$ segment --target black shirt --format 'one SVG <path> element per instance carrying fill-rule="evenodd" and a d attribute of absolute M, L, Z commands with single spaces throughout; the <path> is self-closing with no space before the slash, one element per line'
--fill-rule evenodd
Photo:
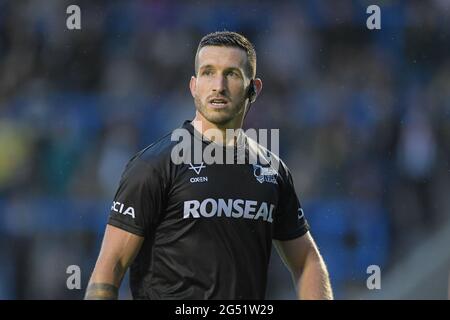
<path fill-rule="evenodd" d="M 130 269 L 130 286 L 134 299 L 264 299 L 266 287 L 268 265 L 271 252 L 272 239 L 289 240 L 304 235 L 309 229 L 295 191 L 290 172 L 281 159 L 277 171 L 255 164 L 174 164 L 171 158 L 173 147 L 179 142 L 171 140 L 171 133 L 135 155 L 126 166 L 110 212 L 109 224 L 146 238 Z M 193 142 L 200 135 L 187 120 L 182 127 L 187 130 Z M 274 155 L 257 143 L 258 152 Z M 200 144 L 204 149 L 211 141 L 202 140 Z M 248 155 L 249 145 L 243 146 Z"/>

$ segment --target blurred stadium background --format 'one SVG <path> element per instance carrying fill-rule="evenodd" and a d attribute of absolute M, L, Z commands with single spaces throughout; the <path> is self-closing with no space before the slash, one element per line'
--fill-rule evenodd
<path fill-rule="evenodd" d="M 197 44 L 205 33 L 224 29 L 242 32 L 255 43 L 258 56 L 258 75 L 264 80 L 264 89 L 248 117 L 247 127 L 280 129 L 281 155 L 293 172 L 295 183 L 313 232 L 328 265 L 336 297 L 340 299 L 448 298 L 450 255 L 450 36 L 450 0 L 417 1 L 228 1 L 224 2 L 152 1 L 94 1 L 25 0 L 21 1 L 0 1 L 0 299 L 78 299 L 82 297 L 97 256 L 111 201 L 124 165 L 133 154 L 194 115 L 194 107 L 188 88 Z M 293 299 L 295 294 L 288 273 L 274 251 L 270 267 L 268 298 Z M 382 30 L 369 31 L 366 27 L 366 9 L 371 3 L 381 6 Z M 82 272 L 82 290 L 67 290 L 66 285 L 66 267 L 79 264 Z M 81 9 L 82 31 L 66 29 L 66 7 L 77 3 Z M 381 290 L 369 291 L 366 287 L 368 265 L 378 265 L 381 269 Z M 127 284 L 122 286 L 121 298 L 129 298 Z"/>

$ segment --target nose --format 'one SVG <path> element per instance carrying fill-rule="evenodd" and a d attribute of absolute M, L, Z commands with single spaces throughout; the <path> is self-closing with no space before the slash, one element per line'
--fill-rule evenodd
<path fill-rule="evenodd" d="M 214 77 L 212 87 L 213 92 L 218 93 L 222 93 L 225 91 L 226 87 L 226 77 L 225 77 L 221 75 L 216 75 L 218 76 Z"/>

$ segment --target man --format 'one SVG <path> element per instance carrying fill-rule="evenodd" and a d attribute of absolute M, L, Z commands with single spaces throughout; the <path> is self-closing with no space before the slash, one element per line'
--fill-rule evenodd
<path fill-rule="evenodd" d="M 295 191 L 291 175 L 284 163 L 280 161 L 278 170 L 258 164 L 217 164 L 191 163 L 174 164 L 173 150 L 177 143 L 168 135 L 134 156 L 126 167 L 113 203 L 100 254 L 86 291 L 86 299 L 116 299 L 123 276 L 130 265 L 130 289 L 135 299 L 264 299 L 268 265 L 273 242 L 283 260 L 290 270 L 297 289 L 298 299 L 333 299 L 326 267 L 312 238 Z M 235 157 L 238 150 L 251 154 L 247 136 L 239 135 L 229 139 L 225 129 L 239 129 L 250 106 L 262 89 L 262 80 L 256 77 L 256 54 L 252 44 L 240 34 L 225 31 L 209 34 L 203 38 L 198 47 L 195 60 L 195 74 L 190 81 L 190 89 L 195 102 L 196 114 L 194 121 L 186 121 L 181 128 L 188 132 L 192 141 L 200 142 L 203 149 L 212 145 L 231 152 Z M 276 157 L 261 146 L 253 143 L 256 152 Z M 215 128 L 220 134 L 211 134 Z"/>

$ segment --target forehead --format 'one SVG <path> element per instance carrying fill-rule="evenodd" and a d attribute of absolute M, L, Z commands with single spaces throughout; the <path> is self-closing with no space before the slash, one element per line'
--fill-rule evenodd
<path fill-rule="evenodd" d="M 198 56 L 198 67 L 200 68 L 206 65 L 211 65 L 220 68 L 225 68 L 232 67 L 244 69 L 247 59 L 246 52 L 239 48 L 234 47 L 216 46 L 205 46 L 199 51 Z"/>

